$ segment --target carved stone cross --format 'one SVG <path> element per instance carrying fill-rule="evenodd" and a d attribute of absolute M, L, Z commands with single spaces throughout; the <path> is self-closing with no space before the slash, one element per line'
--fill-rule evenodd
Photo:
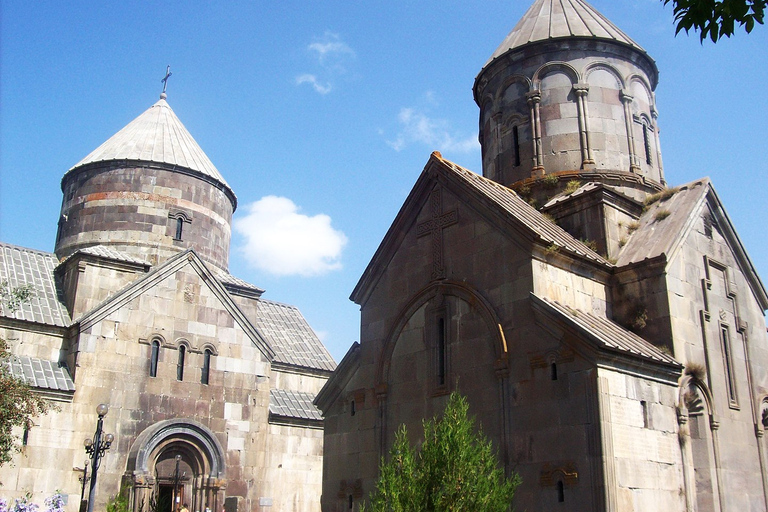
<path fill-rule="evenodd" d="M 418 225 L 417 226 L 417 238 L 431 234 L 432 238 L 432 250 L 433 264 L 432 279 L 441 279 L 445 277 L 445 269 L 443 263 L 443 229 L 458 222 L 458 214 L 456 209 L 452 210 L 446 213 L 442 213 L 442 204 L 441 189 L 437 188 L 431 192 L 430 197 L 431 219 Z"/>

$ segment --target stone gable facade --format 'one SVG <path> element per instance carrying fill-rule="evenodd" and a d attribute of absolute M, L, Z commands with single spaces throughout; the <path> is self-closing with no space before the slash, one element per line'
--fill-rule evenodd
<path fill-rule="evenodd" d="M 176 511 L 185 502 L 190 511 L 318 510 L 320 506 L 323 420 L 312 401 L 335 368 L 335 362 L 296 308 L 261 298 L 262 290 L 227 273 L 232 214 L 237 204 L 235 195 L 171 110 L 163 94 L 161 100 L 66 173 L 61 183 L 64 194 L 55 255 L 0 243 L 0 278 L 11 286 L 32 285 L 37 294 L 17 311 L 0 310 L 0 335 L 8 341 L 13 356 L 5 368 L 57 404 L 57 410 L 40 417 L 24 432 L 21 454 L 0 470 L 4 498 L 20 497 L 29 492 L 38 504 L 57 490 L 63 492 L 69 511 L 80 510 L 83 469 L 94 472 L 82 445 L 95 434 L 97 404 L 109 404 L 103 430 L 114 435 L 114 442 L 101 460 L 94 501 L 96 511 L 123 489 L 133 510 Z M 172 134 L 158 142 L 157 133 Z"/>
<path fill-rule="evenodd" d="M 643 49 L 584 1 L 537 0 L 479 73 L 474 89 L 479 111 L 484 170 L 481 177 L 433 153 L 350 298 L 361 306 L 361 341 L 352 347 L 315 401 L 325 417 L 322 510 L 328 512 L 355 510 L 375 485 L 380 459 L 387 454 L 399 426 L 404 424 L 415 442 L 424 419 L 440 413 L 453 390 L 463 393 L 507 471 L 520 473 L 522 480 L 513 504 L 516 510 L 640 511 L 768 510 L 765 428 L 768 424 L 768 342 L 764 318 L 768 297 L 711 183 L 706 179 L 668 188 L 660 154 L 654 92 L 659 70 Z"/>

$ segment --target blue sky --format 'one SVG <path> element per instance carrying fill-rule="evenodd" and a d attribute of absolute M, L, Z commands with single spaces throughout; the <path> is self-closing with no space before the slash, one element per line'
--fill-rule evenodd
<path fill-rule="evenodd" d="M 166 66 L 171 65 L 168 102 L 232 187 L 239 198 L 230 261 L 230 272 L 267 290 L 265 298 L 298 305 L 338 361 L 359 335 L 359 308 L 347 299 L 432 151 L 481 173 L 477 136 L 478 112 L 471 91 L 475 75 L 529 6 L 528 1 L 494 0 L 471 2 L 423 0 L 419 2 L 371 1 L 115 2 L 2 0 L 0 27 L 0 241 L 52 251 L 61 201 L 60 180 L 63 173 L 157 100 Z M 670 185 L 710 176 L 760 275 L 768 280 L 766 220 L 768 105 L 768 30 L 763 26 L 715 44 L 700 44 L 696 34 L 675 37 L 671 9 L 654 0 L 594 0 L 593 5 L 647 50 L 660 69 L 660 84 L 656 91 L 665 173 Z M 265 216 L 282 229 L 265 231 L 257 221 Z M 297 238 L 313 241 L 309 246 L 291 245 Z M 274 249 L 282 244 L 292 248 L 288 255 Z"/>

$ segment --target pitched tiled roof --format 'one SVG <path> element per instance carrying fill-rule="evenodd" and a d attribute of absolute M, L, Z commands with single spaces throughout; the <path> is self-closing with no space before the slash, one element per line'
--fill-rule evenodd
<path fill-rule="evenodd" d="M 322 421 L 323 418 L 321 413 L 313 403 L 314 397 L 311 393 L 276 389 L 271 389 L 270 394 L 269 414 L 289 418 L 308 420 Z"/>
<path fill-rule="evenodd" d="M 675 245 L 681 242 L 685 231 L 685 227 L 690 221 L 691 216 L 696 207 L 704 201 L 709 188 L 709 180 L 705 178 L 679 187 L 667 198 L 658 200 L 648 206 L 645 212 L 638 220 L 638 227 L 628 238 L 627 243 L 622 249 L 617 260 L 617 266 L 622 266 L 658 256 L 662 254 L 669 256 Z"/>
<path fill-rule="evenodd" d="M 263 293 L 265 289 L 262 289 L 254 285 L 232 275 L 227 272 L 223 271 L 217 271 L 216 276 L 225 286 L 230 285 L 236 287 L 245 289 L 251 291 L 255 294 L 259 295 Z"/>
<path fill-rule="evenodd" d="M 75 391 L 75 386 L 68 369 L 65 363 L 61 363 L 35 358 L 13 356 L 3 362 L 4 365 L 11 375 L 16 378 L 21 380 L 30 387 L 50 390 L 65 391 Z"/>
<path fill-rule="evenodd" d="M 303 367 L 331 371 L 335 370 L 336 364 L 332 357 L 296 307 L 266 300 L 260 300 L 255 321 L 255 325 L 275 352 L 275 361 L 281 363 Z"/>
<path fill-rule="evenodd" d="M 497 58 L 512 49 L 520 47 L 530 43 L 555 39 L 579 37 L 609 40 L 627 45 L 645 53 L 640 46 L 593 7 L 583 0 L 536 0 L 511 31 L 490 58 L 489 62 Z"/>
<path fill-rule="evenodd" d="M 54 254 L 20 247 L 0 242 L 0 282 L 6 282 L 12 288 L 24 285 L 32 285 L 35 294 L 29 301 L 25 302 L 12 314 L 0 307 L 0 316 L 60 327 L 67 327 L 71 322 L 68 312 L 59 295 L 56 286 L 53 272 L 59 261 Z"/>
<path fill-rule="evenodd" d="M 96 245 L 77 250 L 71 255 L 66 258 L 67 259 L 78 254 L 85 254 L 109 259 L 122 262 L 143 265 L 150 265 L 150 263 L 145 259 L 119 251 L 111 247 L 100 245 Z"/>
<path fill-rule="evenodd" d="M 548 219 L 519 196 L 512 190 L 492 180 L 485 178 L 454 163 L 439 157 L 440 161 L 451 171 L 469 185 L 501 207 L 508 213 L 519 220 L 542 240 L 547 243 L 553 244 L 570 252 L 602 264 L 611 265 L 607 260 L 578 240 L 556 224 Z"/>
<path fill-rule="evenodd" d="M 186 168 L 198 172 L 215 180 L 232 190 L 219 172 L 178 118 L 165 100 L 161 99 L 71 168 L 68 173 L 81 166 L 97 162 L 116 160 L 133 160 L 162 163 Z"/>
<path fill-rule="evenodd" d="M 677 366 L 681 366 L 675 359 L 641 337 L 625 329 L 606 318 L 597 316 L 583 311 L 574 309 L 558 302 L 531 294 L 535 298 L 549 306 L 554 311 L 565 317 L 568 321 L 587 333 L 604 348 L 637 356 L 659 362 Z"/>

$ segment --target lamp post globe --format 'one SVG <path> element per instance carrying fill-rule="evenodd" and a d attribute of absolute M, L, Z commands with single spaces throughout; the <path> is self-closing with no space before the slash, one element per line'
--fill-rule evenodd
<path fill-rule="evenodd" d="M 92 439 L 85 439 L 84 444 L 85 450 L 91 461 L 91 475 L 89 481 L 89 492 L 87 512 L 93 512 L 97 474 L 101 460 L 104 454 L 110 447 L 115 437 L 111 434 L 105 434 L 102 439 L 103 429 L 103 420 L 109 410 L 109 405 L 102 403 L 97 406 L 96 411 L 98 416 L 96 430 Z"/>
<path fill-rule="evenodd" d="M 107 415 L 109 408 L 108 404 L 102 403 L 97 406 L 96 410 L 99 417 L 103 417 Z"/>

